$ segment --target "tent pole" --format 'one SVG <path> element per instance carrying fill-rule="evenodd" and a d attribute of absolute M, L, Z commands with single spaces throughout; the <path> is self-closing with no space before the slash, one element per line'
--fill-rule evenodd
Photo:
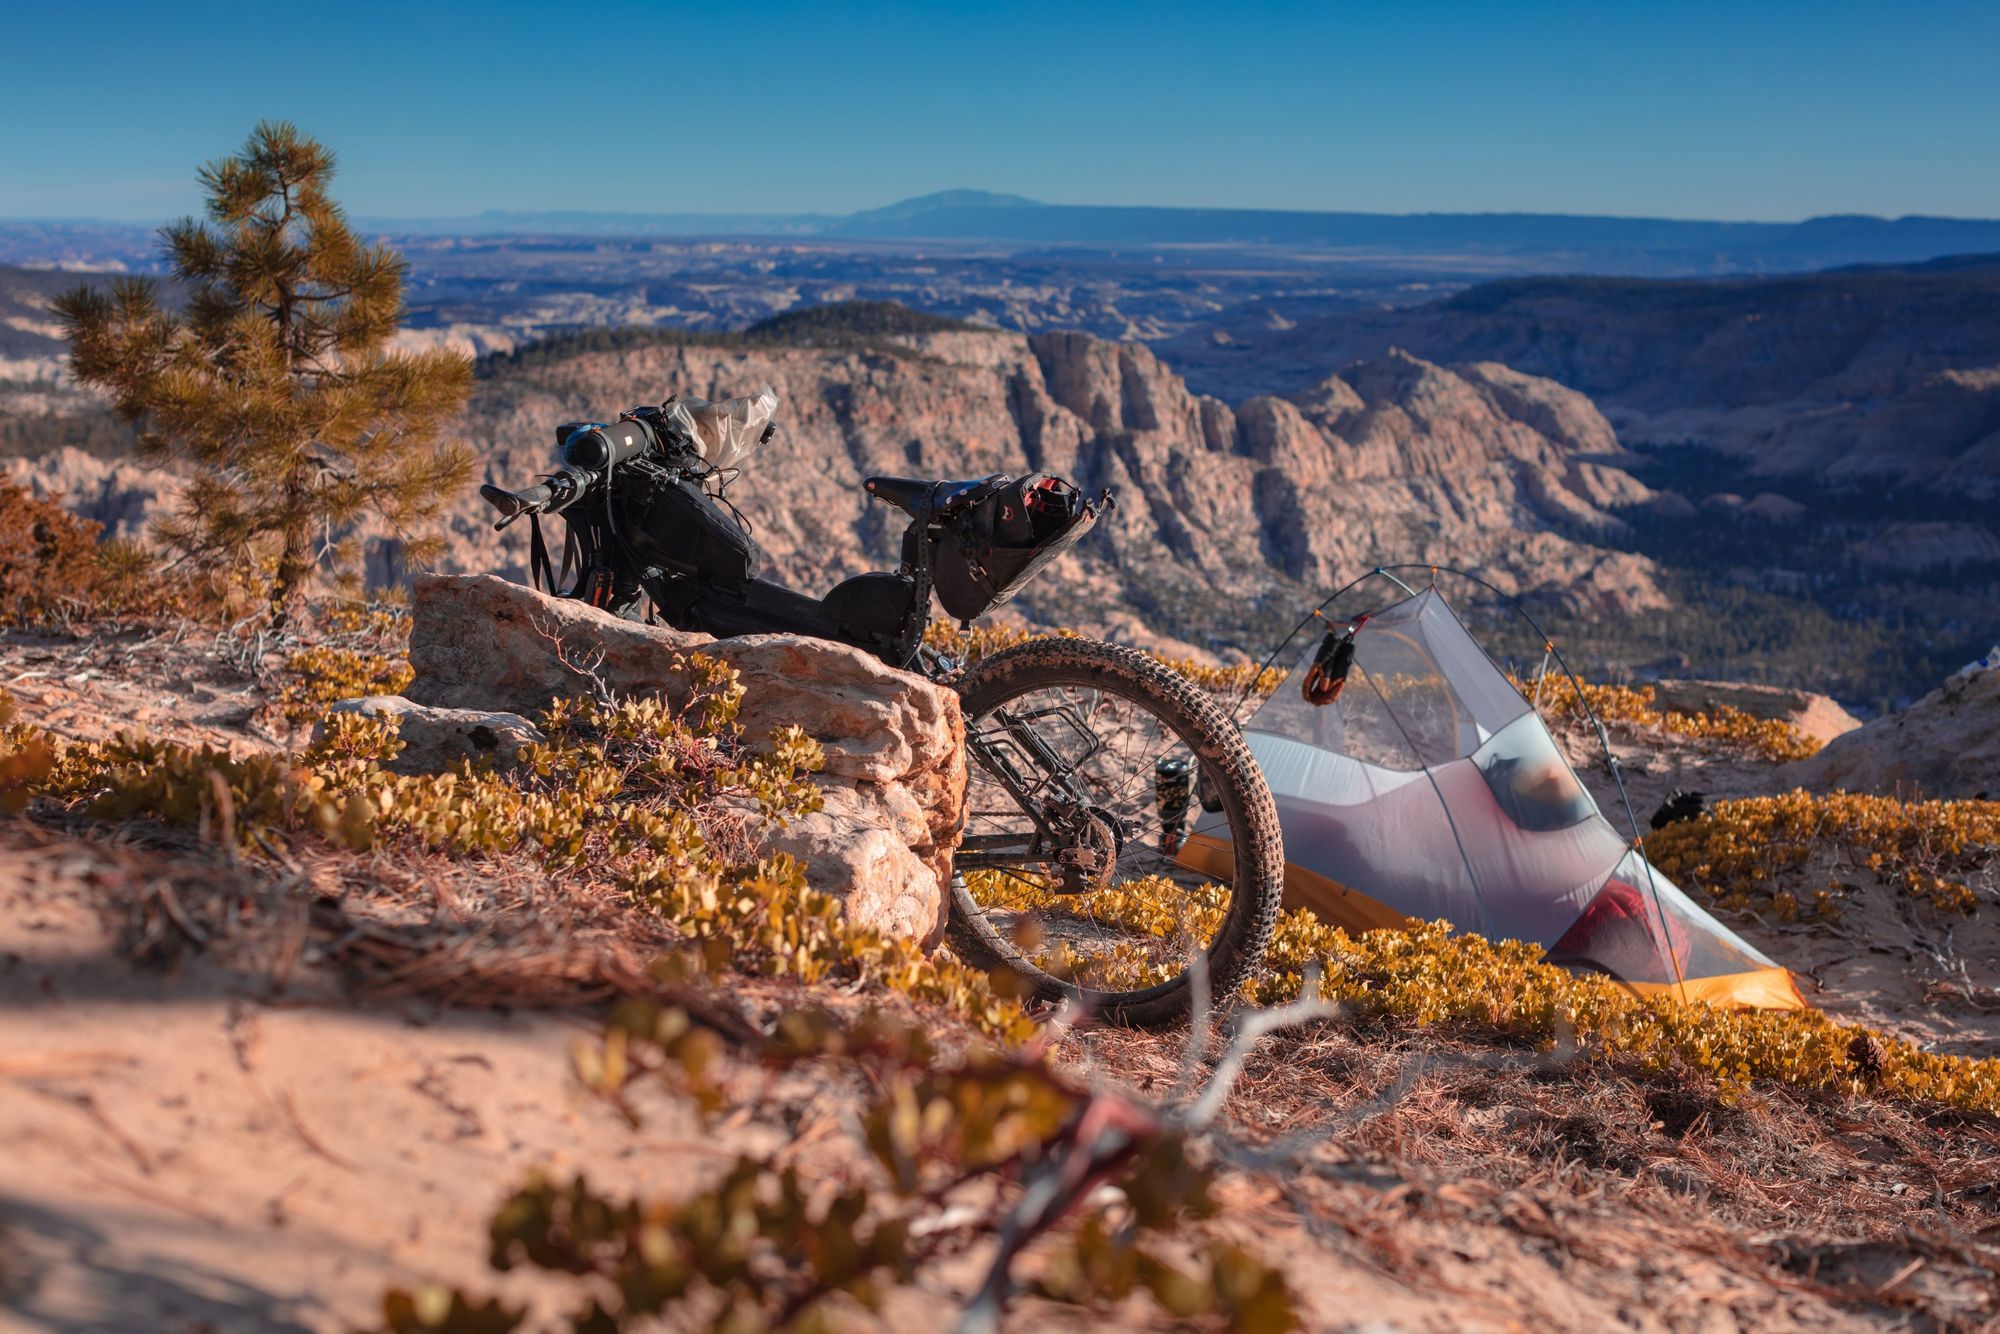
<path fill-rule="evenodd" d="M 1379 566 L 1369 572 L 1370 575 L 1379 575 L 1393 583 L 1407 595 L 1415 597 L 1415 590 L 1391 573 L 1389 567 Z M 1410 568 L 1408 567 L 1395 567 L 1399 568 Z"/>
<path fill-rule="evenodd" d="M 1259 665 L 1258 671 L 1246 682 L 1231 710 L 1232 722 L 1250 696 L 1257 682 L 1301 632 L 1316 618 L 1322 618 L 1326 608 L 1370 578 L 1379 576 L 1388 579 L 1407 595 L 1414 596 L 1413 590 L 1382 567 L 1375 567 L 1340 587 L 1307 613 L 1278 644 Z"/>

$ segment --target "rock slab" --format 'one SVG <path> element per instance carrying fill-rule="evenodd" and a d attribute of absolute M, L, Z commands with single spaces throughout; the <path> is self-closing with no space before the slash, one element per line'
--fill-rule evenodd
<path fill-rule="evenodd" d="M 352 713 L 396 720 L 404 748 L 385 768 L 405 774 L 437 773 L 451 769 L 461 760 L 489 760 L 501 766 L 513 763 L 525 746 L 546 740 L 530 720 L 516 713 L 426 706 L 400 696 L 372 696 L 342 701 L 330 707 L 329 713 Z M 315 725 L 315 739 L 324 727 Z"/>
<path fill-rule="evenodd" d="M 749 744 L 759 744 L 782 726 L 797 724 L 825 748 L 825 810 L 769 834 L 769 847 L 801 858 L 813 886 L 842 899 L 852 921 L 930 944 L 941 937 L 953 853 L 962 827 L 965 779 L 962 718 L 956 693 L 848 646 L 796 635 L 762 635 L 725 639 L 622 620 L 575 600 L 557 599 L 494 576 L 419 576 L 413 585 L 409 700 L 430 708 L 498 711 L 531 716 L 555 698 L 600 690 L 621 694 L 659 692 L 678 700 L 690 691 L 686 656 L 697 651 L 731 664 L 745 690 L 737 719 Z"/>
<path fill-rule="evenodd" d="M 1811 758 L 1780 767 L 1780 779 L 1812 789 L 1840 789 L 1911 797 L 2000 799 L 2000 669 L 1955 676 L 1904 711 L 1875 720 L 1836 739 Z"/>
<path fill-rule="evenodd" d="M 1661 712 L 1712 713 L 1720 706 L 1732 708 L 1757 718 L 1785 721 L 1804 735 L 1825 744 L 1862 726 L 1861 722 L 1829 696 L 1802 690 L 1766 685 L 1695 680 L 1663 679 L 1655 683 L 1655 705 Z"/>

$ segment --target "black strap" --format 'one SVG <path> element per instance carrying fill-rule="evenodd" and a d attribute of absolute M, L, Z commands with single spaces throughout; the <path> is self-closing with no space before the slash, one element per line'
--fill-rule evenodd
<path fill-rule="evenodd" d="M 535 589 L 554 595 L 556 591 L 556 585 L 538 513 L 531 511 L 529 516 L 531 525 L 530 560 L 531 584 Z M 567 572 L 567 550 L 565 556 L 565 572 Z"/>
<path fill-rule="evenodd" d="M 550 591 L 556 596 L 565 596 L 575 593 L 577 585 L 571 582 L 572 573 L 577 574 L 579 584 L 582 571 L 585 567 L 574 525 L 567 525 L 567 529 L 559 584 L 552 587 Z"/>

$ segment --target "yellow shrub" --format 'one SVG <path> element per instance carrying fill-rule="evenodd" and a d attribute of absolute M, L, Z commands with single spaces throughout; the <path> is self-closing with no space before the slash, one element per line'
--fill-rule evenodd
<path fill-rule="evenodd" d="M 1844 860 L 1878 873 L 1910 895 L 1945 911 L 1970 912 L 1978 896 L 1965 877 L 1992 864 L 2000 839 L 2000 803 L 1976 801 L 1919 801 L 1841 792 L 1819 795 L 1796 790 L 1780 795 L 1719 802 L 1701 819 L 1673 824 L 1647 838 L 1647 856 L 1669 876 L 1707 891 L 1726 907 L 1742 906 L 1753 895 L 1773 893 L 1778 877 L 1807 868 L 1816 861 Z"/>
<path fill-rule="evenodd" d="M 397 695 L 408 686 L 414 675 L 407 661 L 401 657 L 328 646 L 313 646 L 291 654 L 284 665 L 277 700 L 281 714 L 295 726 L 321 715 L 326 705 L 345 699 L 377 695 Z"/>
<path fill-rule="evenodd" d="M 1353 935 L 1322 923 L 1308 910 L 1294 909 L 1280 917 L 1263 973 L 1245 986 L 1246 999 L 1272 1005 L 1296 998 L 1308 968 L 1323 968 L 1322 993 L 1360 1014 L 1424 1026 L 1441 1025 L 1550 1044 L 1567 1034 L 1597 1051 L 1637 1057 L 1648 1070 L 1686 1064 L 1734 1088 L 1762 1078 L 1816 1091 L 1880 1093 L 2000 1114 L 2000 1061 L 1931 1055 L 1912 1045 L 1835 1023 L 1817 1011 L 1739 1012 L 1663 999 L 1641 999 L 1612 980 L 1543 963 L 1539 946 L 1452 933 L 1447 923 Z M 1071 911 L 1150 937 L 1212 939 L 1227 906 L 1226 892 L 1212 884 L 1190 894 L 1163 881 L 1149 880 L 1069 898 L 986 873 L 970 882 L 979 901 L 1014 910 Z M 1113 954 L 1090 979 L 1100 985 L 1138 985 L 1178 970 L 1148 963 L 1145 952 L 1132 947 Z M 1862 1041 L 1881 1056 L 1879 1073 L 1849 1055 Z M 1974 837 L 1979 827 L 1967 825 L 1958 835 Z"/>
<path fill-rule="evenodd" d="M 1719 742 L 1775 762 L 1799 761 L 1816 753 L 1823 745 L 1782 719 L 1762 719 L 1724 704 L 1707 714 L 1667 713 L 1660 726 L 1669 733 Z"/>
<path fill-rule="evenodd" d="M 1538 685 L 1511 677 L 1515 686 L 1536 703 L 1537 710 L 1552 725 L 1586 725 L 1592 712 L 1607 726 L 1659 732 L 1713 742 L 1775 762 L 1803 759 L 1817 752 L 1822 745 L 1783 719 L 1763 719 L 1724 704 L 1707 713 L 1661 712 L 1657 707 L 1654 687 L 1610 685 L 1579 681 L 1573 689 L 1566 676 L 1548 676 Z"/>
<path fill-rule="evenodd" d="M 10 693 L 0 688 L 0 812 L 15 813 L 24 808 L 31 794 L 47 782 L 55 767 L 56 755 L 50 740 L 40 729 L 15 721 L 17 707 Z"/>
<path fill-rule="evenodd" d="M 677 708 L 654 696 L 616 701 L 558 700 L 540 719 L 546 742 L 523 749 L 514 768 L 401 776 L 380 767 L 401 749 L 394 720 L 342 714 L 327 717 L 318 739 L 296 757 L 260 755 L 239 759 L 211 749 L 130 736 L 103 743 L 72 743 L 27 725 L 0 721 L 0 800 L 18 804 L 35 795 L 67 802 L 89 800 L 92 812 L 110 818 L 150 817 L 230 834 L 246 851 L 278 850 L 293 832 L 314 833 L 355 849 L 404 841 L 461 857 L 502 857 L 530 851 L 553 872 L 588 866 L 662 913 L 710 965 L 813 981 L 836 977 L 871 983 L 960 1010 L 979 1030 L 1010 1041 L 1032 1030 L 1018 1001 L 996 994 L 985 972 L 846 922 L 838 900 L 810 889 L 792 859 L 743 857 L 755 841 L 746 818 L 780 822 L 819 810 L 822 795 L 811 776 L 825 759 L 819 744 L 797 727 L 781 728 L 755 753 L 742 744 L 735 720 L 743 690 L 729 664 L 697 654 L 679 665 L 695 685 Z M 323 682 L 341 674 L 319 666 L 354 661 L 320 655 L 310 675 Z M 352 672 L 336 693 L 352 694 Z"/>

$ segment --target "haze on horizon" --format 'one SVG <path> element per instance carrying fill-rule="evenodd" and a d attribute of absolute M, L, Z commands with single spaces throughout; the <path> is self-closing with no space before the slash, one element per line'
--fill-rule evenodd
<path fill-rule="evenodd" d="M 152 222 L 196 208 L 195 166 L 234 150 L 259 117 L 288 117 L 341 154 L 340 197 L 356 216 L 451 218 L 493 210 L 756 214 L 845 213 L 956 186 L 1012 193 L 1051 203 L 1385 212 L 1521 212 L 1777 221 L 1834 213 L 2000 218 L 2000 84 L 1989 73 L 2000 39 L 2000 5 L 1924 0 L 1892 7 L 1852 2 L 1636 5 L 1458 3 L 1071 7 L 1029 4 L 992 12 L 898 4 L 695 6 L 596 0 L 566 8 L 521 4 L 389 6 L 370 0 L 334 11 L 199 2 L 171 8 L 109 3 L 29 7 L 0 24 L 14 56 L 0 141 L 0 216 Z"/>

